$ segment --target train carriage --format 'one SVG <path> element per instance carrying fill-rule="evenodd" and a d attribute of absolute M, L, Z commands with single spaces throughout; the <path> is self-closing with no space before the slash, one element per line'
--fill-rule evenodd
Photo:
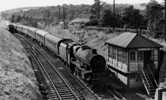
<path fill-rule="evenodd" d="M 41 46 L 43 44 L 44 46 L 45 36 L 46 34 L 50 34 L 49 33 L 43 30 L 39 30 L 41 29 L 37 30 L 36 31 L 36 39 L 40 44 Z"/>
<path fill-rule="evenodd" d="M 36 39 L 36 33 L 37 29 L 32 27 L 28 27 L 28 30 L 26 30 L 28 35 L 29 36 L 34 39 Z"/>
<path fill-rule="evenodd" d="M 17 24 L 16 28 L 19 33 L 22 33 L 28 36 L 29 36 L 29 31 L 28 33 L 29 27 L 24 25 L 18 24 Z"/>
<path fill-rule="evenodd" d="M 50 34 L 46 34 L 45 37 L 45 45 L 44 43 L 45 46 L 56 54 L 58 55 L 58 47 L 57 49 L 58 42 L 62 39 L 57 37 L 56 37 Z"/>
<path fill-rule="evenodd" d="M 17 24 L 16 23 L 15 28 L 17 31 L 18 32 L 22 32 L 23 30 L 23 25 Z"/>
<path fill-rule="evenodd" d="M 16 30 L 15 27 L 14 23 L 10 23 L 9 21 L 8 26 L 8 30 L 13 33 L 15 33 Z"/>
<path fill-rule="evenodd" d="M 20 28 L 21 32 L 27 35 L 28 36 L 30 36 L 29 31 L 28 33 L 29 27 L 22 25 Z"/>

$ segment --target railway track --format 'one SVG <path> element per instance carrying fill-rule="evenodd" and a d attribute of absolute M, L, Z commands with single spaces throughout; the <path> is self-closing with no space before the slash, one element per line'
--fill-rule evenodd
<path fill-rule="evenodd" d="M 99 100 L 100 98 L 89 88 L 88 87 L 81 79 L 74 77 L 76 76 L 71 75 L 71 74 L 68 68 L 67 67 L 63 68 L 66 70 L 62 70 L 60 67 L 59 69 L 61 69 L 60 71 L 62 74 L 66 79 L 70 79 L 69 81 L 70 83 L 68 84 L 74 85 L 70 87 L 74 87 L 73 86 L 77 89 L 74 90 L 79 92 L 79 94 L 83 95 L 86 99 L 87 100 Z M 112 95 L 115 100 L 127 100 L 127 98 L 121 93 L 114 88 L 112 87 L 110 91 L 109 89 L 110 94 Z M 55 59 L 50 55 L 52 54 L 48 55 L 50 54 L 46 53 L 44 49 L 37 45 L 38 48 L 41 48 L 37 50 L 41 50 L 38 52 L 42 53 L 41 52 L 46 56 L 47 56 L 49 62 L 50 61 L 54 62 L 53 60 Z M 56 65 L 56 63 L 51 63 L 54 65 L 52 66 Z M 86 97 L 87 95 L 87 99 Z"/>
<path fill-rule="evenodd" d="M 89 88 L 88 87 L 83 81 L 78 78 L 77 78 L 71 74 L 68 68 L 66 67 L 63 68 L 66 70 L 62 70 L 60 67 L 59 69 L 61 69 L 60 71 L 62 74 L 66 79 L 71 79 L 69 80 L 69 84 L 71 87 L 75 87 L 74 88 L 73 90 L 77 91 L 79 95 L 80 94 L 87 100 L 99 100 L 100 98 Z M 52 66 L 56 65 L 57 62 L 54 63 L 54 59 L 56 58 L 53 58 L 51 54 L 47 53 L 45 49 L 41 48 L 42 47 L 38 45 L 34 45 L 39 49 L 37 49 L 39 53 L 41 53 L 45 55 L 46 58 L 47 56 L 48 63 L 49 61 L 51 65 L 52 63 Z M 115 100 L 127 100 L 126 97 L 123 96 L 120 92 L 116 90 L 112 87 L 110 91 L 109 89 L 110 94 L 114 97 Z"/>
<path fill-rule="evenodd" d="M 89 88 L 85 85 L 83 81 L 77 78 L 71 74 L 68 68 L 64 67 L 63 66 L 64 70 L 60 70 L 59 70 L 61 75 L 64 77 L 66 78 L 64 79 L 68 79 L 68 83 L 71 88 L 72 86 L 72 88 L 76 93 L 80 95 L 80 97 L 85 99 L 86 100 L 99 100 L 100 98 Z M 53 66 L 55 67 L 53 67 L 56 71 L 58 67 L 60 69 L 61 65 L 60 67 L 54 65 L 57 65 L 57 62 L 54 62 L 54 59 L 56 59 L 51 56 L 53 54 L 48 54 L 45 49 L 41 48 L 41 46 L 37 45 L 35 45 L 37 49 L 35 49 L 39 52 L 37 53 L 43 54 L 46 58 L 47 56 L 47 61 Z"/>
<path fill-rule="evenodd" d="M 77 95 L 71 88 L 58 71 L 53 68 L 53 66 L 48 62 L 44 59 L 48 59 L 47 58 L 43 59 L 43 55 L 38 55 L 40 54 L 37 50 L 33 48 L 32 44 L 24 38 L 20 36 L 19 37 L 20 38 L 22 38 L 22 42 L 24 42 L 25 47 L 31 47 L 28 51 L 30 52 L 33 59 L 36 63 L 38 67 L 38 68 L 41 72 L 43 75 L 45 79 L 48 84 L 48 88 L 49 88 L 48 94 L 49 100 L 83 100 L 83 98 Z M 48 66 L 47 67 L 47 68 L 44 67 Z M 16 36 L 18 37 L 18 35 Z"/>
<path fill-rule="evenodd" d="M 49 97 L 55 98 L 59 98 L 56 100 L 80 100 L 81 98 L 75 94 L 75 93 L 70 87 L 68 84 L 58 72 L 51 68 L 52 67 L 48 64 L 50 63 L 44 63 L 40 62 L 40 61 L 37 57 L 36 59 L 39 63 L 41 67 L 40 68 L 46 76 L 48 80 L 49 84 L 50 84 L 52 85 L 48 87 L 52 90 L 48 91 L 51 93 L 49 93 L 50 95 Z M 55 97 L 54 93 L 56 92 L 57 96 Z M 47 66 L 47 70 L 45 67 L 43 66 Z M 33 52 L 34 54 L 36 53 L 34 52 Z"/>
<path fill-rule="evenodd" d="M 48 100 L 101 100 L 101 98 L 100 98 L 89 88 L 87 86 L 83 81 L 78 78 L 77 78 L 71 74 L 68 68 L 64 67 L 63 66 L 64 70 L 57 70 L 58 66 L 54 66 L 57 65 L 55 61 L 54 63 L 54 59 L 52 55 L 46 52 L 47 51 L 36 43 L 32 42 L 32 40 L 30 39 L 25 38 L 24 36 L 18 35 L 16 36 L 19 37 L 25 46 L 32 57 L 32 60 L 34 64 L 35 62 L 34 66 L 38 65 L 37 66 L 39 67 L 34 68 L 35 70 L 40 71 L 41 75 L 43 76 L 46 83 L 43 83 L 46 85 L 47 83 L 47 94 Z M 120 94 L 120 93 L 113 89 L 114 90 L 110 91 L 111 95 L 113 95 L 114 99 L 115 100 L 128 100 Z M 64 80 L 66 79 L 68 79 L 68 80 Z M 47 65 L 47 69 L 46 67 Z M 44 58 L 46 59 L 43 59 Z M 64 78 L 65 76 L 65 79 Z"/>
<path fill-rule="evenodd" d="M 78 78 L 77 78 L 71 74 L 68 68 L 67 67 L 63 67 L 63 68 L 64 69 L 58 68 L 61 69 L 60 72 L 67 80 L 68 78 L 68 83 L 71 87 L 75 87 L 72 89 L 74 90 L 78 93 L 76 94 L 80 94 L 87 100 L 99 100 L 100 98 L 89 88 L 87 86 L 83 81 Z M 52 66 L 56 65 L 56 62 L 52 61 L 56 58 L 54 58 L 46 52 L 45 51 L 44 49 L 39 46 L 37 47 L 41 49 L 37 49 L 40 50 L 39 52 L 45 55 L 48 59 L 46 59 L 50 62 L 54 62 L 49 64 L 52 64 Z"/>

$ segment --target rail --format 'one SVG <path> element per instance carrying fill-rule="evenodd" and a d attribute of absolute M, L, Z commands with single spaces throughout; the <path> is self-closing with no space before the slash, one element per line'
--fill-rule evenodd
<path fill-rule="evenodd" d="M 73 82 L 72 83 L 68 82 L 69 85 L 71 85 L 72 88 L 72 85 L 76 85 L 76 84 L 79 84 L 79 86 L 81 86 L 82 87 L 82 89 L 85 89 L 94 96 L 93 100 L 99 100 L 100 98 L 90 89 L 84 84 L 84 82 L 81 80 L 79 78 L 75 77 L 73 75 L 64 75 L 67 76 L 67 78 L 70 78 L 71 81 L 72 79 L 77 82 L 77 83 L 74 82 L 74 83 Z M 43 49 L 40 49 L 40 51 L 38 51 L 40 53 L 42 52 L 42 54 L 44 54 L 48 59 L 47 60 L 48 62 L 50 62 L 51 65 L 54 66 L 54 64 L 53 63 L 51 63 L 51 61 L 53 58 L 50 57 L 50 55 L 47 53 Z M 62 71 L 61 73 L 58 71 L 60 74 L 62 73 L 63 75 L 66 74 L 66 72 L 63 73 Z M 38 48 L 42 48 L 39 46 L 37 44 Z M 58 70 L 55 68 L 53 67 L 55 70 Z M 76 80 L 76 78 L 78 79 Z M 80 93 L 81 95 L 82 93 Z M 63 77 L 63 76 L 62 76 Z M 70 76 L 70 77 L 69 77 Z M 72 83 L 73 83 L 73 84 Z M 82 91 L 82 90 L 81 90 Z M 80 91 L 79 92 L 80 92 Z"/>
<path fill-rule="evenodd" d="M 61 74 L 54 66 L 48 59 L 46 59 L 49 65 L 51 65 L 52 68 L 57 74 L 65 84 L 63 85 L 66 85 L 66 88 L 67 86 L 72 93 L 76 99 L 76 100 L 80 100 L 79 96 L 77 96 L 70 86 L 69 85 L 69 84 L 64 78 Z M 38 54 L 42 55 L 42 56 L 47 58 L 47 57 L 41 54 L 41 52 L 36 49 L 38 52 Z M 48 66 L 47 67 L 48 69 Z M 55 74 L 54 73 L 54 75 L 55 75 Z M 62 83 L 61 84 L 62 86 Z"/>
<path fill-rule="evenodd" d="M 78 98 L 77 96 L 73 90 L 66 84 L 68 84 L 63 78 L 60 74 L 61 73 L 57 72 L 57 69 L 56 71 L 54 67 L 54 70 L 57 74 L 59 78 L 63 81 L 64 85 L 63 86 L 65 86 L 68 88 L 65 88 L 65 90 L 60 90 L 61 87 L 62 89 L 62 84 L 63 83 L 59 84 L 60 87 L 58 91 L 57 84 L 57 82 L 54 82 L 51 77 L 48 73 L 44 67 L 44 66 L 39 59 L 40 58 L 35 57 L 37 53 L 37 56 L 39 54 L 38 51 L 35 50 L 37 49 L 31 48 L 31 52 L 35 61 L 40 65 L 40 71 L 42 71 L 42 72 L 45 76 L 49 82 L 49 83 L 54 89 L 56 93 L 56 95 L 59 97 L 56 99 L 61 100 L 65 100 L 65 98 L 69 98 L 75 100 L 80 100 L 79 96 Z M 33 44 L 29 43 L 30 42 L 25 39 L 25 38 L 21 37 L 27 42 L 27 44 L 31 45 Z M 68 92 L 71 91 L 70 94 L 63 94 L 66 92 L 64 91 L 69 91 L 66 93 L 70 93 Z"/>

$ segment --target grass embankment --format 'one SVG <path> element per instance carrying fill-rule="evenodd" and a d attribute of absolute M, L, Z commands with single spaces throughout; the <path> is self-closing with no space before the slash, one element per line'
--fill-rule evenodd
<path fill-rule="evenodd" d="M 37 82 L 33 71 L 31 67 L 31 64 L 26 55 L 23 47 L 19 41 L 11 34 L 6 30 L 5 29 L 0 27 L 0 100 L 41 100 L 40 97 L 41 97 L 39 91 L 38 92 Z M 0 26 L 4 26 L 2 25 L 0 25 Z"/>

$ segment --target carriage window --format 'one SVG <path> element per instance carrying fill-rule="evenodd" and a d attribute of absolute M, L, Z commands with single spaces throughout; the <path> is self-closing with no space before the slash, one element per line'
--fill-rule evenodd
<path fill-rule="evenodd" d="M 133 50 L 131 53 L 130 51 L 130 61 L 135 61 L 136 59 L 136 54 Z"/>

